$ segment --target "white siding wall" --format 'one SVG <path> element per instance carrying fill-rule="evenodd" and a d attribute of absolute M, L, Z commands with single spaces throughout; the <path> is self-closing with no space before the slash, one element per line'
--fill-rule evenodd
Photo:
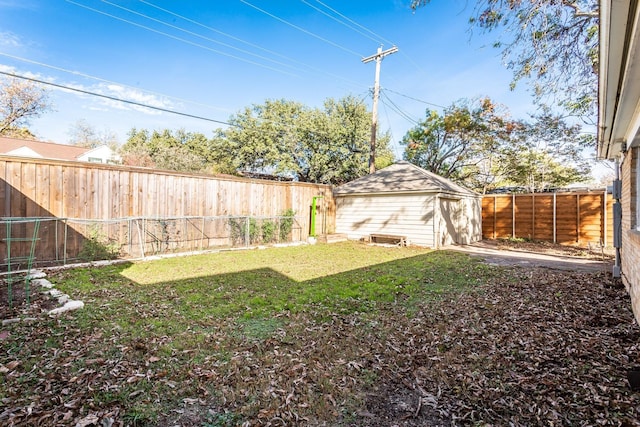
<path fill-rule="evenodd" d="M 428 247 L 434 247 L 434 205 L 436 201 L 436 195 L 403 195 L 372 195 L 336 196 L 336 232 L 346 234 L 349 239 L 360 239 L 376 233 L 406 236 L 410 244 Z"/>
<path fill-rule="evenodd" d="M 461 202 L 459 199 L 439 198 L 439 209 L 436 214 L 437 219 L 436 238 L 436 247 L 440 247 L 459 242 L 461 233 L 460 226 L 462 213 L 461 210 Z"/>
<path fill-rule="evenodd" d="M 107 146 L 103 145 L 95 148 L 77 157 L 79 161 L 92 161 L 100 163 L 107 163 L 112 162 L 119 163 L 122 159 Z"/>
<path fill-rule="evenodd" d="M 461 239 L 460 244 L 468 244 L 482 240 L 482 202 L 480 197 L 468 197 L 461 199 L 461 210 L 462 214 L 460 219 L 459 226 L 461 231 L 460 236 Z"/>
<path fill-rule="evenodd" d="M 436 215 L 437 222 L 436 233 L 436 237 L 437 247 L 453 244 L 469 244 L 478 241 L 482 239 L 481 206 L 481 199 L 473 197 L 462 197 L 458 199 L 440 196 L 438 205 L 439 209 Z"/>

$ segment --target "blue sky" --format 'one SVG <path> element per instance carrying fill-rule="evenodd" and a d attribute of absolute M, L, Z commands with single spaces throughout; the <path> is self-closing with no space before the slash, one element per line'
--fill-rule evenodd
<path fill-rule="evenodd" d="M 510 72 L 503 67 L 499 52 L 490 47 L 494 35 L 469 34 L 467 22 L 474 3 L 467 0 L 437 0 L 413 13 L 407 0 L 191 0 L 0 0 L 0 71 L 16 73 L 72 87 L 222 121 L 247 106 L 263 103 L 267 99 L 295 100 L 312 107 L 321 107 L 324 99 L 354 95 L 370 105 L 375 63 L 362 64 L 362 57 L 374 54 L 379 45 L 388 50 L 394 43 L 400 50 L 382 61 L 381 82 L 383 93 L 379 110 L 380 129 L 391 131 L 397 158 L 403 150 L 397 143 L 424 113 L 426 108 L 439 109 L 424 102 L 446 106 L 459 99 L 487 96 L 509 108 L 513 117 L 526 118 L 534 109 L 524 84 L 513 92 L 509 90 Z M 50 95 L 54 110 L 31 122 L 31 127 L 40 139 L 67 143 L 70 129 L 80 118 L 101 132 L 114 131 L 123 144 L 130 129 L 185 129 L 211 136 L 218 124 L 145 109 L 53 88 Z"/>

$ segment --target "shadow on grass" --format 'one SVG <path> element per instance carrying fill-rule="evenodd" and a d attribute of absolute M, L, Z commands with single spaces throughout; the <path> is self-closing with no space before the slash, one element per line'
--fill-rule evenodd
<path fill-rule="evenodd" d="M 320 312 L 325 310 L 338 313 L 369 312 L 381 304 L 393 303 L 405 306 L 432 299 L 444 293 L 468 288 L 483 282 L 490 268 L 466 255 L 447 251 L 437 251 L 376 264 L 302 281 L 296 281 L 289 276 L 269 267 L 149 283 L 141 283 L 131 280 L 132 274 L 123 274 L 132 266 L 127 264 L 69 272 L 57 277 L 64 290 L 73 294 L 74 298 L 87 299 L 89 304 L 107 299 L 112 301 L 111 307 L 127 311 L 133 309 L 138 315 L 155 314 L 166 320 L 174 316 L 193 322 L 206 324 L 208 319 L 235 317 L 242 318 L 273 316 L 279 313 Z"/>
<path fill-rule="evenodd" d="M 312 366 L 338 359 L 356 360 L 355 352 L 374 336 L 384 340 L 386 317 L 418 311 L 442 297 L 484 284 L 496 270 L 459 253 L 443 251 L 431 252 L 396 249 L 384 253 L 396 258 L 380 262 L 362 260 L 363 256 L 383 253 L 377 250 L 359 254 L 359 268 L 332 268 L 335 273 L 304 280 L 293 280 L 294 272 L 286 266 L 268 267 L 268 262 L 249 270 L 207 274 L 207 262 L 220 263 L 223 258 L 216 254 L 199 257 L 186 257 L 172 263 L 188 263 L 186 271 L 198 277 L 181 278 L 174 264 L 168 263 L 167 280 L 143 282 L 167 260 L 62 271 L 50 277 L 63 291 L 85 302 L 85 309 L 48 326 L 52 329 L 40 335 L 54 337 L 48 345 L 52 348 L 74 347 L 74 360 L 71 374 L 76 375 L 98 365 L 104 373 L 93 386 L 97 390 L 107 390 L 118 382 L 117 393 L 78 392 L 78 398 L 99 403 L 104 408 L 128 408 L 126 417 L 145 420 L 150 426 L 178 407 L 183 399 L 206 392 L 213 403 L 231 398 L 229 405 L 246 419 L 256 416 L 265 398 L 261 393 L 268 388 L 269 372 L 279 369 L 296 369 L 296 363 Z M 315 387 L 309 394 L 309 411 L 319 416 L 326 409 L 328 419 L 334 417 L 332 406 L 321 397 L 336 392 L 326 371 L 319 368 L 309 380 Z M 24 347 L 18 352 L 34 354 L 47 343 L 15 343 Z M 349 367 L 335 361 L 337 376 L 342 378 L 344 369 L 360 370 L 359 364 Z M 238 265 L 252 254 L 242 254 L 233 258 Z M 264 255 L 268 261 L 277 261 L 275 253 Z M 65 360 L 58 360 L 53 366 L 61 366 Z M 325 266 L 340 262 L 327 260 Z M 308 352 L 301 362 L 294 361 Z M 247 374 L 256 382 L 248 383 Z M 25 396 L 34 393 L 26 389 Z M 255 370 L 255 376 L 246 369 Z"/>

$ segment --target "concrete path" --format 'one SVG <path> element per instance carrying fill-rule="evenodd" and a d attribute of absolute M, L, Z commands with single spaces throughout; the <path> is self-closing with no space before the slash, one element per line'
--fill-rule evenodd
<path fill-rule="evenodd" d="M 610 259 L 600 260 L 588 259 L 584 258 L 542 254 L 538 253 L 522 251 L 497 249 L 486 244 L 481 241 L 468 245 L 454 245 L 448 246 L 442 249 L 457 251 L 467 253 L 471 256 L 483 258 L 485 262 L 493 265 L 506 266 L 515 266 L 531 268 L 535 267 L 561 270 L 594 272 L 600 271 L 611 273 L 613 263 Z"/>

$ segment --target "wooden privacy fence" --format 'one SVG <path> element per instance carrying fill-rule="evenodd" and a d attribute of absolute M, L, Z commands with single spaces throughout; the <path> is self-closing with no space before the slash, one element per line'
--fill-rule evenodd
<path fill-rule="evenodd" d="M 280 233 L 280 217 L 290 210 L 295 212 L 295 219 L 291 234 L 286 238 L 294 240 L 306 239 L 309 232 L 312 197 L 322 195 L 316 218 L 316 228 L 324 234 L 335 230 L 335 206 L 330 185 L 283 182 L 192 174 L 99 164 L 10 157 L 0 157 L 0 221 L 4 218 L 50 218 L 41 224 L 35 257 L 40 261 L 66 259 L 75 259 L 98 229 L 112 243 L 118 243 L 122 248 L 138 246 L 140 252 L 158 247 L 163 238 L 168 250 L 206 249 L 211 246 L 228 245 L 241 241 L 234 237 L 241 230 L 248 235 L 252 233 L 260 236 L 242 240 L 260 243 L 277 240 L 267 238 L 265 233 Z M 12 235 L 30 234 L 29 224 L 14 228 Z M 0 256 L 3 260 L 7 255 L 7 245 L 0 234 Z M 175 243 L 178 238 L 191 242 L 187 245 Z"/>
<path fill-rule="evenodd" d="M 524 238 L 547 241 L 564 244 L 602 244 L 610 247 L 613 243 L 613 222 L 612 218 L 613 202 L 612 195 L 600 192 L 561 193 L 510 194 L 506 195 L 487 195 L 483 197 L 482 208 L 482 218 L 483 238 Z"/>

